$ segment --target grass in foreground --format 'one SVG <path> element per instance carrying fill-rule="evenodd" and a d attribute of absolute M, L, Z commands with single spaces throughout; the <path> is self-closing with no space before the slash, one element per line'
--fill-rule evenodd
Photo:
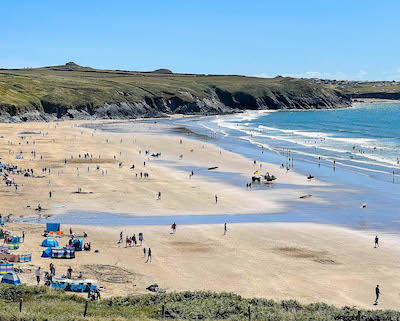
<path fill-rule="evenodd" d="M 346 321 L 357 320 L 358 309 L 349 307 L 339 308 L 322 303 L 303 305 L 293 300 L 278 302 L 265 299 L 246 299 L 234 294 L 228 293 L 198 292 L 188 292 L 122 297 L 115 298 L 111 301 L 89 302 L 87 317 L 83 317 L 86 299 L 80 296 L 66 294 L 62 291 L 49 289 L 45 287 L 0 285 L 0 321 L 19 320 L 141 320 L 146 321 L 162 319 L 162 307 L 165 306 L 165 319 L 186 320 L 249 320 L 249 306 L 251 311 L 251 320 L 341 320 Z M 361 310 L 361 320 L 399 320 L 400 312 L 389 310 L 383 310 L 373 311 Z M 19 298 L 23 298 L 23 312 L 19 313 Z"/>

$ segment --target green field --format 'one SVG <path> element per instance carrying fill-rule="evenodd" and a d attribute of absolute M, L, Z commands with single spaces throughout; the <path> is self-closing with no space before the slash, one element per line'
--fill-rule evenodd
<path fill-rule="evenodd" d="M 303 305 L 293 300 L 277 302 L 265 299 L 246 299 L 232 293 L 190 292 L 123 297 L 113 298 L 113 300 L 92 301 L 88 303 L 87 317 L 83 317 L 86 302 L 86 298 L 81 296 L 65 294 L 63 291 L 50 289 L 46 287 L 26 286 L 13 286 L 1 284 L 0 289 L 0 321 L 23 320 L 133 320 L 141 321 L 165 319 L 174 320 L 228 320 L 245 321 L 249 320 L 249 310 L 251 315 L 251 320 L 326 320 L 356 320 L 359 310 L 349 307 L 339 308 L 322 303 Z M 360 310 L 361 320 L 399 320 L 400 312 L 385 310 L 370 311 Z M 23 298 L 22 313 L 19 312 L 20 298 Z"/>

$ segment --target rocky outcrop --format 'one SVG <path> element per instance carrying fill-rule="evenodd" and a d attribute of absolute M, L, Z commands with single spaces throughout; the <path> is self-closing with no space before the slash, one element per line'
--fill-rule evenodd
<path fill-rule="evenodd" d="M 305 97 L 285 96 L 277 94 L 272 96 L 259 97 L 255 97 L 242 93 L 236 93 L 233 95 L 227 92 L 219 91 L 217 95 L 193 101 L 186 101 L 179 97 L 173 97 L 167 100 L 163 98 L 146 97 L 141 103 L 132 103 L 120 102 L 105 104 L 100 107 L 94 108 L 90 106 L 79 106 L 72 108 L 43 102 L 43 109 L 18 113 L 15 109 L 11 112 L 3 111 L 0 115 L 0 122 L 50 121 L 72 119 L 132 119 L 140 117 L 161 117 L 173 114 L 200 115 L 208 115 L 229 114 L 241 112 L 246 110 L 287 109 L 315 109 L 345 107 L 351 105 L 348 98 L 339 96 L 321 97 Z"/>
<path fill-rule="evenodd" d="M 77 106 L 74 108 L 70 108 L 60 105 L 52 104 L 45 101 L 42 102 L 42 107 L 32 111 L 23 112 L 4 110 L 0 113 L 0 122 L 48 121 L 74 119 L 132 119 L 140 117 L 161 117 L 173 114 L 209 115 L 226 114 L 241 112 L 246 110 L 289 109 L 314 109 L 333 108 L 350 106 L 350 101 L 348 97 L 340 94 L 341 93 L 297 96 L 289 94 L 284 94 L 277 92 L 258 97 L 255 97 L 246 93 L 240 92 L 231 93 L 217 88 L 214 95 L 209 97 L 195 100 L 191 99 L 185 100 L 183 95 L 180 97 L 175 96 L 169 99 L 158 97 L 145 97 L 140 103 L 131 103 L 123 102 L 107 103 L 100 107 L 84 106 Z"/>

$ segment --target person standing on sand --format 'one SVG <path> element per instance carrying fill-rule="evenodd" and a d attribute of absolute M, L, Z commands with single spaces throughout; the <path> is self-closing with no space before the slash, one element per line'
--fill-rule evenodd
<path fill-rule="evenodd" d="M 37 285 L 39 285 L 40 281 L 41 269 L 39 266 L 35 273 L 37 282 Z"/>
<path fill-rule="evenodd" d="M 375 248 L 379 247 L 379 239 L 377 235 L 376 234 L 375 241 Z"/>
<path fill-rule="evenodd" d="M 22 240 L 24 244 L 25 235 L 25 231 L 22 231 Z"/>
<path fill-rule="evenodd" d="M 134 244 L 135 248 L 137 245 L 136 235 L 134 234 L 132 238 L 132 240 Z"/>
<path fill-rule="evenodd" d="M 161 200 L 161 192 L 158 192 L 158 200 Z"/>
<path fill-rule="evenodd" d="M 144 258 L 146 258 L 146 248 L 145 247 L 143 248 Z"/>
<path fill-rule="evenodd" d="M 218 197 L 219 196 L 215 195 L 215 202 L 217 205 L 218 201 Z"/>
<path fill-rule="evenodd" d="M 148 251 L 148 255 L 146 263 L 150 260 L 151 263 L 152 259 L 152 255 L 151 248 L 149 248 Z"/>
<path fill-rule="evenodd" d="M 380 292 L 379 285 L 377 285 L 375 290 L 376 294 L 375 306 L 376 305 L 378 304 L 379 295 L 380 297 Z"/>
<path fill-rule="evenodd" d="M 174 222 L 171 227 L 174 234 L 176 233 L 176 223 Z"/>
<path fill-rule="evenodd" d="M 120 235 L 120 239 L 118 243 L 122 243 L 123 237 L 123 233 L 121 230 Z"/>
<path fill-rule="evenodd" d="M 227 223 L 224 223 L 224 235 L 226 235 L 227 231 Z"/>

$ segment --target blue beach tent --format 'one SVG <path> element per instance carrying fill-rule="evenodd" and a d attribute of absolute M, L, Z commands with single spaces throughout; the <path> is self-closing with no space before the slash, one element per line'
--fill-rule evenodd
<path fill-rule="evenodd" d="M 51 232 L 51 231 L 55 233 L 59 231 L 60 231 L 60 223 L 46 223 L 46 231 L 47 233 Z"/>
<path fill-rule="evenodd" d="M 41 246 L 46 247 L 55 247 L 59 246 L 58 242 L 52 238 L 51 237 L 48 237 L 42 242 Z"/>
<path fill-rule="evenodd" d="M 1 282 L 2 283 L 10 284 L 15 285 L 20 285 L 21 283 L 19 278 L 16 273 L 12 272 L 5 274 L 2 279 Z"/>
<path fill-rule="evenodd" d="M 83 249 L 83 239 L 81 238 L 77 239 L 76 239 L 72 242 L 71 246 L 75 248 L 76 251 L 82 251 Z"/>
<path fill-rule="evenodd" d="M 52 251 L 50 247 L 48 248 L 42 252 L 41 258 L 42 257 L 46 257 L 44 258 L 51 257 Z"/>

